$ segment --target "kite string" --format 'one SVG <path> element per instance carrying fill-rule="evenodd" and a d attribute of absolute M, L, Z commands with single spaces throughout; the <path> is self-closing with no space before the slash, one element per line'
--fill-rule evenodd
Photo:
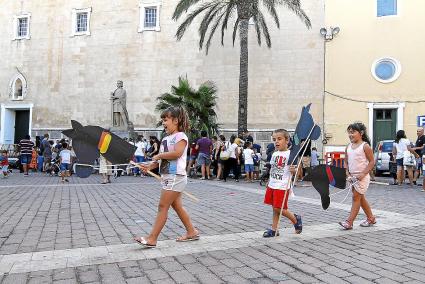
<path fill-rule="evenodd" d="M 346 188 L 335 193 L 329 195 L 330 197 L 344 192 L 347 191 L 347 193 L 343 200 L 339 203 L 344 203 L 350 193 L 350 192 L 349 188 L 350 189 L 358 183 L 360 182 L 357 179 L 354 183 L 350 183 Z"/>

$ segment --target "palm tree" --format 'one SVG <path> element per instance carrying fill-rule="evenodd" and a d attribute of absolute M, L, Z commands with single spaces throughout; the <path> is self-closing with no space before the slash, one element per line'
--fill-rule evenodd
<path fill-rule="evenodd" d="M 191 134 L 194 136 L 198 135 L 201 130 L 206 130 L 211 135 L 217 133 L 219 125 L 217 123 L 217 116 L 214 108 L 216 107 L 216 98 L 217 89 L 213 82 L 205 82 L 196 90 L 191 87 L 187 79 L 180 77 L 178 86 L 171 86 L 171 93 L 164 93 L 157 98 L 158 102 L 156 106 L 156 111 L 162 111 L 171 106 L 181 106 L 187 111 L 190 122 L 191 130 Z"/>
<path fill-rule="evenodd" d="M 268 27 L 265 20 L 265 17 L 260 6 L 262 6 L 269 12 L 278 28 L 280 28 L 280 23 L 276 8 L 279 6 L 284 6 L 290 10 L 303 21 L 307 28 L 311 28 L 311 23 L 308 17 L 301 7 L 300 0 L 198 0 L 180 0 L 176 7 L 172 18 L 177 21 L 180 17 L 190 9 L 192 10 L 178 28 L 176 35 L 177 40 L 181 40 L 185 32 L 195 18 L 201 14 L 205 14 L 199 27 L 199 32 L 200 36 L 199 47 L 201 50 L 205 46 L 207 55 L 213 37 L 217 29 L 221 27 L 221 44 L 224 45 L 224 35 L 230 19 L 236 14 L 236 17 L 233 28 L 233 46 L 239 28 L 240 52 L 239 102 L 238 121 L 238 134 L 247 130 L 247 111 L 248 89 L 248 26 L 251 18 L 254 23 L 258 44 L 261 45 L 262 41 L 262 37 L 264 37 L 267 47 L 271 48 L 271 40 Z"/>

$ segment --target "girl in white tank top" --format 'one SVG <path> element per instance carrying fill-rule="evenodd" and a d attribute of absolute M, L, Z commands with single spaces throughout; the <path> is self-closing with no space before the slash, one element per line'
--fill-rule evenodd
<path fill-rule="evenodd" d="M 360 224 L 360 226 L 367 227 L 374 225 L 376 221 L 369 204 L 366 199 L 365 194 L 368 188 L 370 181 L 370 177 L 369 172 L 374 168 L 374 158 L 372 148 L 371 150 L 369 139 L 366 133 L 366 127 L 361 123 L 353 123 L 348 126 L 347 130 L 351 142 L 346 149 L 346 158 L 345 158 L 347 181 L 352 188 L 353 195 L 351 212 L 347 220 L 339 223 L 345 230 L 349 230 L 353 228 L 353 223 L 356 218 L 361 207 L 368 218 Z"/>

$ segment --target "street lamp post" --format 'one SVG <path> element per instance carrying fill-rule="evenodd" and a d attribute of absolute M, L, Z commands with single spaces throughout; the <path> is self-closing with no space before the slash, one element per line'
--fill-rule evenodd
<path fill-rule="evenodd" d="M 324 54 L 323 52 L 324 59 L 323 57 L 324 63 L 324 74 L 323 72 L 324 88 L 322 102 L 322 106 L 323 110 L 322 112 L 322 116 L 323 126 L 322 124 L 323 138 L 322 143 L 326 145 L 327 141 L 325 129 L 325 108 L 326 86 L 326 43 L 332 41 L 335 36 L 339 34 L 340 30 L 340 28 L 338 27 L 334 27 L 330 26 L 329 28 L 325 27 L 324 27 L 320 29 L 320 33 L 324 39 Z"/>

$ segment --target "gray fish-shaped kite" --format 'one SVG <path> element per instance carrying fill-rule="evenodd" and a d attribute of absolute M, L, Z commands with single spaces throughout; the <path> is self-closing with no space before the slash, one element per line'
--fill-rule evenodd
<path fill-rule="evenodd" d="M 124 164 L 129 162 L 132 158 L 136 149 L 136 147 L 107 130 L 101 127 L 92 125 L 84 126 L 75 120 L 71 120 L 72 129 L 61 131 L 64 135 L 72 139 L 72 143 L 74 151 L 77 157 L 78 163 L 76 167 L 76 175 L 83 178 L 90 176 L 92 172 L 92 166 L 94 162 L 101 154 L 109 161 L 113 164 Z"/>

